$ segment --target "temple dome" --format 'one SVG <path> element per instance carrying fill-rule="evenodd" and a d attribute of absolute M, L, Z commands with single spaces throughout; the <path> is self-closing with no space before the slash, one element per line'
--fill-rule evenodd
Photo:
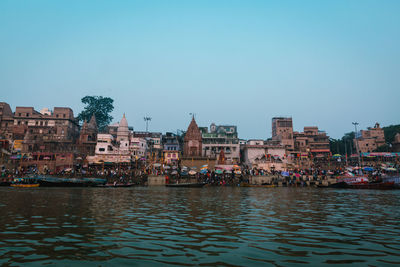
<path fill-rule="evenodd" d="M 126 119 L 126 118 L 124 113 L 123 117 L 120 122 L 117 131 L 117 141 L 122 141 L 120 140 L 128 141 L 129 136 L 129 132 L 128 123 Z"/>

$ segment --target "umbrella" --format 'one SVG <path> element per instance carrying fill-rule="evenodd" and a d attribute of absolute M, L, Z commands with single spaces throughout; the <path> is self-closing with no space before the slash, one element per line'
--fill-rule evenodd
<path fill-rule="evenodd" d="M 363 170 L 366 171 L 372 171 L 375 170 L 371 167 L 364 167 Z"/>
<path fill-rule="evenodd" d="M 189 173 L 189 175 L 195 175 L 196 173 L 196 171 L 192 170 L 190 170 Z"/>
<path fill-rule="evenodd" d="M 172 175 L 176 175 L 177 173 L 177 171 L 175 170 L 171 172 Z"/>
<path fill-rule="evenodd" d="M 201 174 L 205 174 L 209 171 L 207 169 L 203 169 L 200 171 Z"/>
<path fill-rule="evenodd" d="M 154 163 L 153 166 L 156 167 L 160 167 L 162 165 L 159 163 Z"/>
<path fill-rule="evenodd" d="M 289 176 L 289 172 L 282 172 L 281 175 L 284 176 Z"/>
<path fill-rule="evenodd" d="M 223 172 L 223 170 L 219 169 L 218 169 L 214 172 L 217 174 L 222 174 Z"/>
<path fill-rule="evenodd" d="M 164 166 L 164 169 L 170 169 L 170 166 Z"/>
<path fill-rule="evenodd" d="M 387 168 L 384 170 L 389 171 L 397 171 L 397 169 L 395 168 Z"/>
<path fill-rule="evenodd" d="M 77 157 L 76 160 L 82 160 L 82 157 Z"/>

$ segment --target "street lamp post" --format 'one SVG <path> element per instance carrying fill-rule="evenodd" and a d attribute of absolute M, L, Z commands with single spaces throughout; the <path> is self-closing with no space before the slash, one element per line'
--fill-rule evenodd
<path fill-rule="evenodd" d="M 358 158 L 358 163 L 359 167 L 361 167 L 360 164 L 360 154 L 358 144 L 358 140 L 356 134 L 357 136 L 357 125 L 359 125 L 359 123 L 357 122 L 352 122 L 352 123 L 355 127 L 355 141 L 356 139 L 355 145 L 356 151 Z"/>

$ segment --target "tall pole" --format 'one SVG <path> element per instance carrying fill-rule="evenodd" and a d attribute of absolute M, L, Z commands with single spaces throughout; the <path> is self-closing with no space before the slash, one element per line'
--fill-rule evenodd
<path fill-rule="evenodd" d="M 360 162 L 360 154 L 358 144 L 358 139 L 356 135 L 357 135 L 357 125 L 360 123 L 356 122 L 352 122 L 352 123 L 355 127 L 355 142 L 356 140 L 355 144 L 356 152 L 358 157 L 358 161 L 359 167 L 361 167 Z"/>
<path fill-rule="evenodd" d="M 146 132 L 148 132 L 148 126 L 149 120 L 150 122 L 152 118 L 147 116 L 143 118 L 145 119 L 144 120 L 146 124 Z"/>
<path fill-rule="evenodd" d="M 347 165 L 347 155 L 348 157 L 347 152 L 347 145 L 346 138 L 344 138 L 345 152 L 345 161 L 346 159 L 345 163 L 346 161 L 346 167 Z"/>

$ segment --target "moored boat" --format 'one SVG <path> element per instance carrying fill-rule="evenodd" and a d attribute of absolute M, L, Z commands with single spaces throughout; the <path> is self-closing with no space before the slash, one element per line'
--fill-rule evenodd
<path fill-rule="evenodd" d="M 179 183 L 175 184 L 166 184 L 167 187 L 190 187 L 197 188 L 202 187 L 206 184 L 204 183 Z"/>
<path fill-rule="evenodd" d="M 45 187 L 85 187 L 101 185 L 106 183 L 106 179 L 100 178 L 63 178 L 47 176 L 37 176 L 35 178 L 40 185 L 40 186 Z"/>
<path fill-rule="evenodd" d="M 9 186 L 13 187 L 24 188 L 29 188 L 38 187 L 41 186 L 37 183 L 38 184 L 25 184 L 13 183 Z"/>
<path fill-rule="evenodd" d="M 96 185 L 96 187 L 115 188 L 118 187 L 131 187 L 136 185 L 132 183 L 106 183 L 108 184 L 104 184 Z"/>
<path fill-rule="evenodd" d="M 15 178 L 11 184 L 10 185 L 11 187 L 22 188 L 28 188 L 39 187 L 39 183 L 34 179 L 30 178 Z"/>

